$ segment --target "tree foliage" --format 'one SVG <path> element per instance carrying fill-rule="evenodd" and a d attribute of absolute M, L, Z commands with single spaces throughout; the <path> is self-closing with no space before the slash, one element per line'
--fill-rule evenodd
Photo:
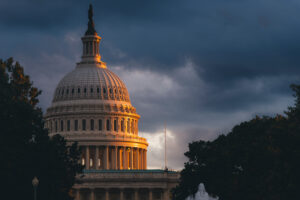
<path fill-rule="evenodd" d="M 184 154 L 189 159 L 181 173 L 181 178 L 179 186 L 174 191 L 174 199 L 179 200 L 185 199 L 188 195 L 193 194 L 197 191 L 197 187 L 200 183 L 204 183 L 208 193 L 213 196 L 218 196 L 220 200 L 251 200 L 256 199 L 271 200 L 294 199 L 299 196 L 300 174 L 300 85 L 291 85 L 294 92 L 295 102 L 294 106 L 288 108 L 284 115 L 278 115 L 275 117 L 256 117 L 249 121 L 244 122 L 234 127 L 231 132 L 226 135 L 221 135 L 213 141 L 197 141 L 189 144 L 189 151 Z"/>
<path fill-rule="evenodd" d="M 0 134 L 1 138 L 0 143 L 0 156 L 2 187 L 1 196 L 11 199 L 33 199 L 33 188 L 31 182 L 34 176 L 38 176 L 39 182 L 37 195 L 39 199 L 49 200 L 54 199 L 58 200 L 63 199 L 65 200 L 72 199 L 70 192 L 71 188 L 74 183 L 76 173 L 81 172 L 82 168 L 78 161 L 80 154 L 76 143 L 68 147 L 63 137 L 56 135 L 49 139 L 48 132 L 44 127 L 42 111 L 38 106 L 38 97 L 42 92 L 34 87 L 28 75 L 24 74 L 24 69 L 18 62 L 14 62 L 12 58 L 5 61 L 0 60 Z"/>

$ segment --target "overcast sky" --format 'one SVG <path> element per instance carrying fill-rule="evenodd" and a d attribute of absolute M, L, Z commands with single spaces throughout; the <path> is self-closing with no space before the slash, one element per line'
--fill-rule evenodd
<path fill-rule="evenodd" d="M 188 143 L 200 139 L 211 140 L 222 134 L 228 133 L 234 125 L 258 115 L 273 115 L 281 112 L 294 103 L 289 85 L 293 83 L 300 83 L 300 0 L 294 0 L 155 0 L 147 1 L 113 0 L 101 1 L 91 1 L 94 6 L 94 19 L 97 32 L 102 38 L 100 49 L 102 59 L 126 84 L 130 94 L 131 101 L 141 116 L 139 123 L 140 135 L 147 138 L 150 144 L 148 151 L 148 166 L 152 168 L 162 168 L 164 164 L 163 157 L 163 141 L 164 121 L 167 125 L 168 141 L 168 167 L 175 169 L 181 169 L 185 161 L 184 153 L 188 148 Z M 51 104 L 53 92 L 60 79 L 67 73 L 73 70 L 81 55 L 81 39 L 87 27 L 87 19 L 88 1 L 72 0 L 0 0 L 0 59 L 13 57 L 23 65 L 36 86 L 43 90 L 40 105 L 44 110 Z"/>

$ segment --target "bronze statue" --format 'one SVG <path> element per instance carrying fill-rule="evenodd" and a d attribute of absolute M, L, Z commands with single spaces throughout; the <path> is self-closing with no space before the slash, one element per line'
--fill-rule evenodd
<path fill-rule="evenodd" d="M 85 34 L 86 35 L 95 35 L 97 34 L 94 26 L 93 15 L 93 9 L 92 4 L 89 5 L 88 16 L 88 20 L 89 18 L 88 24 L 88 28 Z"/>

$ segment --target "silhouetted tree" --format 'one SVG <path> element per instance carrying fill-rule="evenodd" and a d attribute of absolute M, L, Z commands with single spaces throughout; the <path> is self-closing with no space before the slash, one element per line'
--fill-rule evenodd
<path fill-rule="evenodd" d="M 288 108 L 284 115 L 278 115 L 275 117 L 257 117 L 234 127 L 231 132 L 226 135 L 221 135 L 213 141 L 198 141 L 189 144 L 189 151 L 185 153 L 189 160 L 186 164 L 181 173 L 181 178 L 179 186 L 173 191 L 175 200 L 184 200 L 189 194 L 194 194 L 197 190 L 198 183 L 204 183 L 208 193 L 213 196 L 217 196 L 222 200 L 251 200 L 256 199 L 271 200 L 294 199 L 299 196 L 300 178 L 300 85 L 291 85 L 295 98 L 295 105 Z"/>
<path fill-rule="evenodd" d="M 23 69 L 18 62 L 14 62 L 12 58 L 5 61 L 0 60 L 0 143 L 1 186 L 1 196 L 7 199 L 33 199 L 33 188 L 31 182 L 34 176 L 38 177 L 40 183 L 38 187 L 38 199 L 49 200 L 47 199 L 65 200 L 72 199 L 71 192 L 71 188 L 74 183 L 76 174 L 82 171 L 82 167 L 78 162 L 80 154 L 76 143 L 68 147 L 63 137 L 56 135 L 49 139 L 48 132 L 44 127 L 43 117 L 41 109 L 37 107 L 38 97 L 41 93 L 38 89 L 34 87 L 28 75 L 25 74 Z"/>

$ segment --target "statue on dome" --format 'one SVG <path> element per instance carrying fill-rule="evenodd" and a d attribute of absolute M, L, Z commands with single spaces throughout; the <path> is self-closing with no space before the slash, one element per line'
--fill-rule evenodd
<path fill-rule="evenodd" d="M 93 15 L 93 9 L 92 4 L 89 5 L 88 16 L 88 20 L 89 18 L 88 24 L 88 28 L 85 34 L 86 35 L 95 35 L 97 34 L 94 26 Z"/>

